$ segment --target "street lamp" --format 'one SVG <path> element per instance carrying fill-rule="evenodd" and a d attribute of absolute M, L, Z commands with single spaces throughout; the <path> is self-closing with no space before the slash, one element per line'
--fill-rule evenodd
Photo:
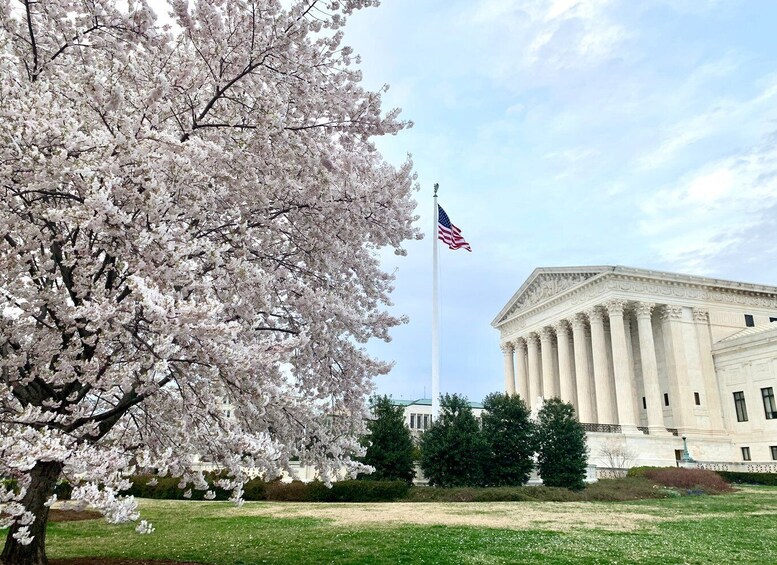
<path fill-rule="evenodd" d="M 691 457 L 687 447 L 687 440 L 686 436 L 682 436 L 683 444 L 684 448 L 683 449 L 683 453 L 681 458 L 681 462 L 686 463 L 692 463 L 696 461 Z"/>

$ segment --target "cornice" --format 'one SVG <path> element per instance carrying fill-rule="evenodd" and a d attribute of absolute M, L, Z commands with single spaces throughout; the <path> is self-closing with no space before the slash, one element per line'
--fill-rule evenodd
<path fill-rule="evenodd" d="M 521 292 L 517 292 L 499 316 L 491 325 L 502 332 L 508 334 L 526 327 L 526 319 L 563 302 L 568 301 L 575 306 L 608 293 L 627 292 L 636 299 L 642 298 L 655 302 L 665 298 L 668 303 L 691 300 L 773 308 L 777 309 L 777 287 L 744 283 L 623 267 L 575 267 L 571 274 L 591 273 L 596 270 L 603 270 L 597 274 L 565 289 L 522 310 L 515 311 L 513 307 Z M 537 269 L 521 288 L 525 291 L 541 275 L 551 271 L 546 269 Z M 559 268 L 551 272 L 561 274 L 567 271 Z"/>

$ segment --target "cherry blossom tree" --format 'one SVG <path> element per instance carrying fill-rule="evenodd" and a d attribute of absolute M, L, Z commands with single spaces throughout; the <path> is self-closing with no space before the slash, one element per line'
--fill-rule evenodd
<path fill-rule="evenodd" d="M 420 236 L 413 224 L 415 183 L 410 161 L 397 168 L 386 163 L 373 144 L 375 136 L 395 134 L 407 126 L 394 111 L 381 111 L 381 93 L 361 88 L 357 57 L 341 43 L 346 18 L 355 10 L 377 4 L 376 0 L 170 0 L 160 21 L 145 0 L 0 0 L 0 479 L 0 526 L 9 528 L 1 561 L 6 564 L 45 564 L 45 525 L 56 482 L 64 478 L 74 486 L 72 499 L 99 508 L 112 523 L 139 519 L 133 499 L 121 495 L 132 472 L 148 471 L 181 477 L 181 488 L 206 488 L 197 461 L 207 461 L 225 471 L 223 485 L 239 503 L 242 485 L 250 474 L 279 475 L 293 456 L 316 467 L 326 481 L 338 473 L 363 470 L 355 460 L 371 378 L 390 366 L 367 355 L 363 345 L 372 338 L 384 339 L 400 320 L 385 312 L 393 278 L 380 269 L 378 251 L 386 247 L 403 254 L 402 242 Z M 137 530 L 148 533 L 153 526 L 141 520 Z"/>

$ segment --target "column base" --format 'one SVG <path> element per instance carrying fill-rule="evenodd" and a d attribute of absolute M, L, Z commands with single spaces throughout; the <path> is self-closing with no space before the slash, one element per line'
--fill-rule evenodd
<path fill-rule="evenodd" d="M 661 426 L 648 426 L 649 436 L 666 437 L 674 437 L 672 433 L 668 431 L 665 427 Z"/>
<path fill-rule="evenodd" d="M 644 435 L 642 431 L 638 429 L 637 425 L 631 424 L 620 424 L 622 434 L 627 435 L 637 435 L 641 436 Z"/>

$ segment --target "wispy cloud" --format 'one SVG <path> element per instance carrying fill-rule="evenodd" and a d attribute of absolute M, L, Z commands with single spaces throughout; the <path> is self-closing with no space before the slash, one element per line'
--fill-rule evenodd
<path fill-rule="evenodd" d="M 610 0 L 579 1 L 575 0 L 480 0 L 475 5 L 472 16 L 462 17 L 459 23 L 464 32 L 472 35 L 490 55 L 484 71 L 494 79 L 512 82 L 518 79 L 524 84 L 540 84 L 562 79 L 564 73 L 589 69 L 613 57 L 631 34 L 609 15 Z"/>
<path fill-rule="evenodd" d="M 651 246 L 665 262 L 700 273 L 720 268 L 720 257 L 739 254 L 745 256 L 752 254 L 751 240 L 763 229 L 775 229 L 771 219 L 777 206 L 777 135 L 770 135 L 761 144 L 743 153 L 708 164 L 683 177 L 677 184 L 659 191 L 643 202 L 641 208 L 643 215 L 640 225 L 641 232 L 653 242 Z"/>

